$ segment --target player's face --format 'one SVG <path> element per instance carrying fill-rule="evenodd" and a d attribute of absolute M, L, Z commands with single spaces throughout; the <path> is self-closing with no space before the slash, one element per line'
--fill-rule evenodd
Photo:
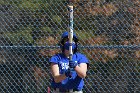
<path fill-rule="evenodd" d="M 67 58 L 69 55 L 69 50 L 64 49 L 64 53 Z"/>
<path fill-rule="evenodd" d="M 64 38 L 64 43 L 68 41 L 70 40 L 68 38 Z"/>
<path fill-rule="evenodd" d="M 68 44 L 69 40 L 70 39 L 66 38 L 64 40 L 64 53 L 68 58 L 69 54 L 69 42 Z M 73 51 L 75 46 L 76 47 L 74 40 L 73 41 L 74 44 L 72 45 Z M 66 44 L 66 45 L 65 46 L 65 44 Z"/>

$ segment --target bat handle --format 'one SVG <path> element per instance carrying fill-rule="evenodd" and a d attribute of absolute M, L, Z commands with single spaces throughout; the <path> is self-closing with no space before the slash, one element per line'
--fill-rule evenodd
<path fill-rule="evenodd" d="M 47 91 L 49 92 L 46 93 L 50 93 L 51 91 L 50 87 L 47 87 Z"/>
<path fill-rule="evenodd" d="M 69 57 L 69 62 L 72 61 L 72 54 L 70 54 Z M 74 69 L 69 67 L 68 70 L 71 71 Z M 68 76 L 71 78 L 72 78 L 72 76 Z"/>

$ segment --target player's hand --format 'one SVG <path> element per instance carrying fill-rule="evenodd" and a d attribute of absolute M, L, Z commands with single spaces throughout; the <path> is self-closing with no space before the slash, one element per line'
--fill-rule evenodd
<path fill-rule="evenodd" d="M 69 61 L 69 66 L 70 68 L 74 68 L 78 65 L 77 61 Z"/>
<path fill-rule="evenodd" d="M 66 78 L 67 77 L 71 77 L 71 70 L 66 70 L 65 73 Z"/>

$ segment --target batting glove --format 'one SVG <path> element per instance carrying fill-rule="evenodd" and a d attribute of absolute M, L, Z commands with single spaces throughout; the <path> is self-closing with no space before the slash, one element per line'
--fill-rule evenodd
<path fill-rule="evenodd" d="M 77 61 L 69 61 L 69 66 L 70 68 L 74 68 L 78 65 Z"/>
<path fill-rule="evenodd" d="M 71 77 L 71 71 L 70 70 L 66 70 L 65 73 L 66 78 L 67 77 Z"/>

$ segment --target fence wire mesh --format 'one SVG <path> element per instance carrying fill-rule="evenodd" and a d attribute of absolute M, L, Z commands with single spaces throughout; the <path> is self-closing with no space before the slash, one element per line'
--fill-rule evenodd
<path fill-rule="evenodd" d="M 0 93 L 47 93 L 47 89 L 50 85 L 51 76 L 49 62 L 49 58 L 56 53 L 60 51 L 58 44 L 62 33 L 68 30 L 69 18 L 67 8 L 70 4 L 74 6 L 74 31 L 77 35 L 80 41 L 79 47 L 79 51 L 85 54 L 89 59 L 90 64 L 87 77 L 85 79 L 85 86 L 83 92 L 86 93 L 139 93 L 140 88 L 139 84 L 140 61 L 140 19 L 139 21 L 140 15 L 140 1 L 138 0 L 0 0 Z"/>

